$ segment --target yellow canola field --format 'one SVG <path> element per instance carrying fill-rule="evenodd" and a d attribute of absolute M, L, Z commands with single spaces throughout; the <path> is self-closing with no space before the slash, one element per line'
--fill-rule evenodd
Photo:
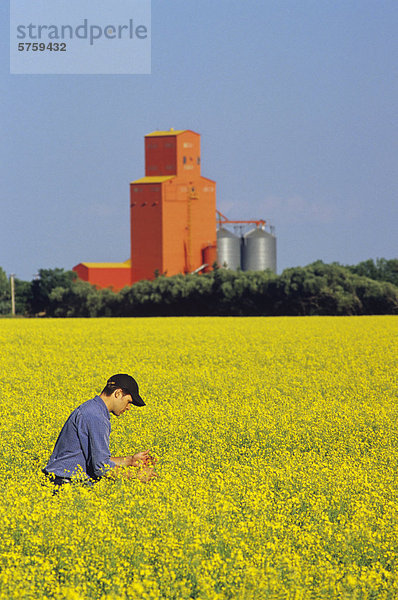
<path fill-rule="evenodd" d="M 398 498 L 397 489 L 397 317 L 373 317 L 91 319 L 0 320 L 1 391 L 0 532 L 0 599 L 85 599 L 310 600 L 397 600 Z M 135 375 L 147 407 L 133 408 L 118 419 L 112 416 L 111 453 L 121 455 L 148 448 L 158 455 L 159 479 L 146 485 L 136 480 L 101 481 L 92 490 L 66 485 L 56 497 L 39 470 L 47 461 L 63 422 L 77 405 L 99 393 L 108 377 L 120 371 Z"/>

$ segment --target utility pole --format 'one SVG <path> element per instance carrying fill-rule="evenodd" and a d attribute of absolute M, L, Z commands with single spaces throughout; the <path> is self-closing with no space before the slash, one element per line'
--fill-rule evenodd
<path fill-rule="evenodd" d="M 10 276 L 11 292 L 11 301 L 12 311 L 12 315 L 15 316 L 15 284 L 14 277 L 15 279 L 15 274 L 11 274 Z"/>

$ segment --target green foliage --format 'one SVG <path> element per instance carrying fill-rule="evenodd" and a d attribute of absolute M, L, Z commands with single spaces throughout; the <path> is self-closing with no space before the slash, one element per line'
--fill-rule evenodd
<path fill-rule="evenodd" d="M 398 259 L 387 260 L 382 258 L 374 260 L 369 259 L 354 266 L 349 266 L 345 267 L 356 274 L 370 278 L 375 280 L 389 282 L 398 287 Z"/>
<path fill-rule="evenodd" d="M 206 274 L 177 275 L 170 277 L 157 273 L 153 281 L 143 280 L 114 294 L 110 289 L 99 289 L 88 283 L 77 279 L 74 272 L 61 269 L 40 269 L 39 278 L 29 283 L 15 279 L 17 314 L 23 314 L 56 317 L 80 317 L 113 316 L 131 317 L 148 316 L 249 316 L 398 314 L 398 287 L 384 278 L 393 280 L 398 266 L 398 260 L 377 259 L 376 263 L 370 260 L 353 267 L 345 267 L 336 263 L 328 264 L 318 261 L 304 267 L 287 268 L 279 277 L 270 271 L 233 271 L 219 267 Z M 10 283 L 4 271 L 0 268 L 0 314 L 10 314 Z"/>
<path fill-rule="evenodd" d="M 27 306 L 31 292 L 31 283 L 16 278 L 14 279 L 15 299 L 15 307 L 17 315 L 24 315 L 27 311 Z M 0 315 L 10 315 L 12 310 L 11 303 L 11 286 L 10 281 L 3 269 L 0 266 Z"/>
<path fill-rule="evenodd" d="M 0 314 L 2 315 L 11 314 L 11 305 L 10 284 L 6 274 L 0 266 Z"/>
<path fill-rule="evenodd" d="M 248 272 L 217 269 L 208 274 L 167 277 L 161 276 L 152 281 L 141 281 L 121 292 L 117 316 L 159 316 L 216 315 L 251 316 L 266 315 L 270 316 L 287 315 L 349 315 L 372 314 L 398 314 L 398 288 L 388 283 L 362 277 L 337 264 L 324 264 L 321 260 L 310 265 L 287 269 L 279 277 L 270 272 Z"/>
<path fill-rule="evenodd" d="M 17 315 L 25 315 L 29 314 L 29 310 L 31 295 L 32 283 L 28 282 L 15 278 L 15 307 Z"/>
<path fill-rule="evenodd" d="M 60 268 L 53 269 L 40 269 L 38 278 L 32 281 L 31 286 L 31 291 L 29 301 L 29 312 L 34 315 L 41 314 L 48 316 L 52 316 L 51 294 L 56 288 L 60 288 L 64 290 L 70 290 L 73 282 L 78 276 L 72 271 L 66 271 Z"/>
<path fill-rule="evenodd" d="M 276 283 L 276 289 L 273 294 L 275 302 L 273 315 L 348 315 L 373 314 L 398 314 L 398 288 L 386 282 L 379 282 L 354 274 L 349 270 L 337 264 L 324 264 L 321 260 L 302 268 L 286 269 Z"/>
<path fill-rule="evenodd" d="M 53 288 L 49 296 L 48 309 L 48 316 L 59 317 L 91 317 L 112 316 L 117 312 L 118 296 L 107 289 L 97 289 L 87 282 L 79 280 L 73 282 L 68 287 L 64 288 L 60 286 Z"/>

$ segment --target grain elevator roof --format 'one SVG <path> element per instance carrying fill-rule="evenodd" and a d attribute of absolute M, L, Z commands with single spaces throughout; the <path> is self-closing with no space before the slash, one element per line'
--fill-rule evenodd
<path fill-rule="evenodd" d="M 191 130 L 179 130 L 169 129 L 171 130 L 155 131 L 145 135 L 145 137 L 153 137 L 158 136 L 158 137 L 179 135 L 179 134 L 187 132 L 194 133 L 195 135 L 199 135 L 199 134 Z"/>
<path fill-rule="evenodd" d="M 175 178 L 175 174 L 171 176 L 148 176 L 135 180 L 131 182 L 132 184 L 149 183 L 161 183 L 168 180 Z"/>

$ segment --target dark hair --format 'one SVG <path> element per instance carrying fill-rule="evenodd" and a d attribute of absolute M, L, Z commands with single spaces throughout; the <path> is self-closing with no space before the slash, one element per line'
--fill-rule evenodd
<path fill-rule="evenodd" d="M 122 389 L 123 395 L 128 395 L 132 393 L 126 389 L 119 386 L 115 384 L 107 384 L 102 391 L 101 394 L 105 394 L 107 396 L 111 396 L 114 391 L 118 389 Z"/>

